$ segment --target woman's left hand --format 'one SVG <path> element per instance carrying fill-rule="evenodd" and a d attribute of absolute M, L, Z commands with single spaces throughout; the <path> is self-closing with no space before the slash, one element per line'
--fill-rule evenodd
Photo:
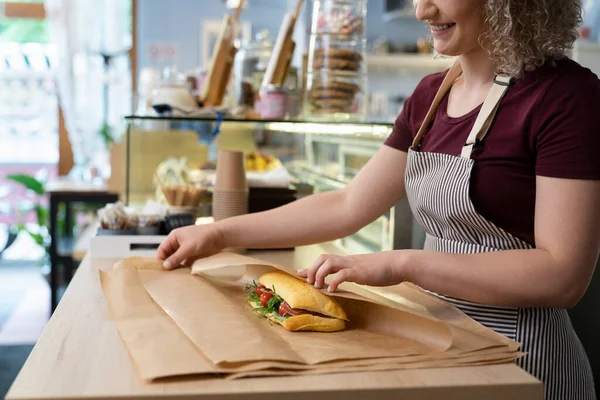
<path fill-rule="evenodd" d="M 298 271 L 298 275 L 307 279 L 308 283 L 312 284 L 319 289 L 324 287 L 324 280 L 329 274 L 334 274 L 329 284 L 328 291 L 333 293 L 342 282 L 347 281 L 370 286 L 389 286 L 399 284 L 404 281 L 400 259 L 401 257 L 398 251 L 388 251 L 371 254 L 344 256 L 328 255 L 324 254 L 320 256 L 309 268 Z"/>

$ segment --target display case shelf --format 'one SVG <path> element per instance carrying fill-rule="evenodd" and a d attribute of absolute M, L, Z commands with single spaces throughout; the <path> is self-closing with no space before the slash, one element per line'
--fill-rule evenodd
<path fill-rule="evenodd" d="M 388 121 L 349 122 L 331 121 L 287 120 L 261 120 L 224 117 L 221 124 L 232 126 L 238 125 L 272 132 L 325 135 L 344 136 L 350 137 L 372 139 L 380 141 L 388 137 L 394 125 Z M 176 130 L 182 130 L 182 126 L 191 127 L 199 123 L 206 123 L 212 131 L 217 121 L 215 117 L 178 116 L 136 116 L 132 115 L 125 117 L 131 128 L 140 127 L 145 130 L 171 129 Z"/>
<path fill-rule="evenodd" d="M 148 199 L 157 200 L 157 190 L 153 183 L 153 176 L 159 164 L 168 157 L 185 158 L 199 173 L 201 166 L 216 160 L 215 153 L 219 150 L 235 150 L 250 153 L 257 151 L 278 158 L 292 177 L 293 184 L 306 184 L 316 193 L 341 189 L 347 185 L 382 145 L 391 132 L 394 124 L 387 122 L 317 122 L 305 120 L 253 120 L 233 118 L 223 118 L 218 136 L 212 136 L 218 120 L 205 116 L 128 116 L 127 147 L 126 202 L 131 206 L 142 206 Z M 362 252 L 372 252 L 411 247 L 412 239 L 411 215 L 407 204 L 402 203 L 394 207 L 372 223 L 346 238 L 339 240 L 339 245 L 351 251 Z M 395 223 L 399 219 L 403 222 L 400 227 Z M 210 198 L 208 200 L 206 210 L 210 210 Z"/>
<path fill-rule="evenodd" d="M 437 57 L 432 54 L 389 53 L 391 54 L 369 54 L 366 60 L 368 68 L 380 69 L 378 68 L 389 69 L 410 69 L 417 70 L 442 71 L 450 67 L 454 61 L 455 57 L 437 56 Z"/>
<path fill-rule="evenodd" d="M 342 121 L 318 121 L 294 119 L 267 119 L 269 120 L 253 119 L 239 118 L 224 116 L 221 122 L 228 123 L 253 123 L 261 125 L 277 123 L 295 124 L 300 126 L 308 124 L 315 124 L 333 126 L 331 125 L 350 126 L 385 126 L 390 127 L 393 125 L 386 121 L 350 121 L 346 122 Z M 176 122 L 181 121 L 194 121 L 217 122 L 217 118 L 212 116 L 196 116 L 190 115 L 186 116 L 182 115 L 164 116 L 140 115 L 129 115 L 124 117 L 128 122 L 145 121 L 172 121 Z"/>

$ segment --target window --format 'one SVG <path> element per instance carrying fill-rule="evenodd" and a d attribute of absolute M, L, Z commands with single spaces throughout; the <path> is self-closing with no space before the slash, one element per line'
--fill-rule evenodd
<path fill-rule="evenodd" d="M 7 181 L 4 177 L 9 174 L 22 173 L 33 175 L 41 173 L 50 177 L 56 176 L 58 156 L 58 108 L 54 77 L 55 58 L 53 49 L 49 42 L 46 20 L 11 18 L 5 18 L 0 21 L 0 217 L 0 224 L 10 224 L 35 221 L 35 216 L 31 215 L 24 218 L 18 215 L 19 205 L 28 198 L 24 189 Z M 0 0 L 0 7 L 6 2 Z"/>

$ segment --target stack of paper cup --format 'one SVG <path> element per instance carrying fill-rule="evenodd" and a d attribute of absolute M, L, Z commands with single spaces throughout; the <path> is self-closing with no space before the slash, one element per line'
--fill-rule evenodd
<path fill-rule="evenodd" d="M 246 214 L 248 211 L 248 188 L 246 178 L 244 156 L 243 152 L 229 151 L 220 151 L 217 163 L 216 178 L 212 202 L 213 219 L 217 221 L 235 216 Z"/>

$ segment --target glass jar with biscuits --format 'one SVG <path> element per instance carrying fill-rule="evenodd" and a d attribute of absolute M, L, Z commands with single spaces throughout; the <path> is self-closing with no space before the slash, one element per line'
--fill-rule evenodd
<path fill-rule="evenodd" d="M 352 121 L 363 121 L 366 115 L 367 77 L 365 60 L 366 46 L 365 34 L 366 0 L 314 0 L 305 93 L 304 104 L 304 117 L 311 120 Z"/>

